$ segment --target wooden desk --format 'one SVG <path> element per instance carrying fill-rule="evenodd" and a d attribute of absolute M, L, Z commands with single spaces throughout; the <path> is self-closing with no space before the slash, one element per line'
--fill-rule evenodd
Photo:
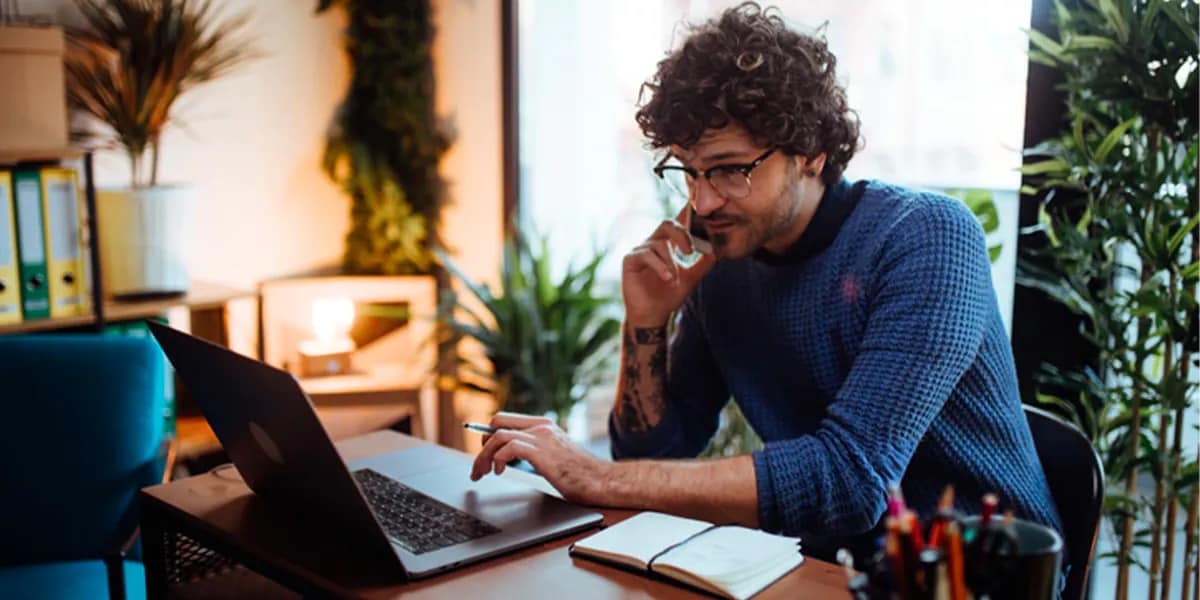
<path fill-rule="evenodd" d="M 380 598 L 406 597 L 421 598 L 687 598 L 704 596 L 674 585 L 567 555 L 569 543 L 595 533 L 596 529 L 555 540 L 423 580 L 403 584 L 354 560 L 352 549 L 319 544 L 310 524 L 300 527 L 286 515 L 263 504 L 229 470 L 219 474 L 206 474 L 144 489 L 141 494 L 143 539 L 148 598 L 220 596 L 253 596 L 258 600 L 306 596 Z M 780 598 L 848 598 L 844 575 L 838 566 L 809 558 L 806 563 L 763 592 L 756 600 Z M 427 442 L 385 430 L 339 442 L 338 448 L 347 461 Z M 542 478 L 510 468 L 503 475 L 554 493 Z M 602 510 L 609 526 L 636 513 L 624 510 Z"/>

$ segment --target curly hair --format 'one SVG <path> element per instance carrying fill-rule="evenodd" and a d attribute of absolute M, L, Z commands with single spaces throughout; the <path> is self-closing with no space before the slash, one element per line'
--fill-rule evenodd
<path fill-rule="evenodd" d="M 726 10 L 720 17 L 692 28 L 684 44 L 658 63 L 656 75 L 642 85 L 639 98 L 649 90 L 650 99 L 639 108 L 635 118 L 651 147 L 660 149 L 673 144 L 688 148 L 697 142 L 705 130 L 722 128 L 732 123 L 742 126 L 756 142 L 782 149 L 786 154 L 812 157 L 824 152 L 827 156 L 821 176 L 826 185 L 836 182 L 861 144 L 858 115 L 848 107 L 844 88 L 837 83 L 835 71 L 836 59 L 823 39 L 789 30 L 775 8 L 764 10 L 752 1 Z"/>

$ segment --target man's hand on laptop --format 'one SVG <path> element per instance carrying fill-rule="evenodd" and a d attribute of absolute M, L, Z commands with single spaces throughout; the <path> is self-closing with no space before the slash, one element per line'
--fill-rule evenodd
<path fill-rule="evenodd" d="M 569 501 L 581 504 L 603 505 L 603 487 L 611 463 L 597 458 L 571 442 L 565 432 L 549 418 L 500 412 L 491 420 L 490 425 L 501 430 L 487 437 L 484 446 L 477 456 L 472 467 L 471 480 L 478 480 L 489 472 L 500 475 L 514 458 L 526 460 Z"/>

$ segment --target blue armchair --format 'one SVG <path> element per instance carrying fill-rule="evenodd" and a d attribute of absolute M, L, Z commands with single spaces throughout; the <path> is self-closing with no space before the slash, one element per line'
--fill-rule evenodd
<path fill-rule="evenodd" d="M 164 438 L 165 362 L 159 349 L 148 339 L 80 334 L 55 334 L 0 337 L 0 460 L 0 478 L 4 489 L 0 499 L 0 596 L 14 598 L 144 598 L 144 571 L 137 557 L 136 491 L 164 480 L 170 462 Z"/>

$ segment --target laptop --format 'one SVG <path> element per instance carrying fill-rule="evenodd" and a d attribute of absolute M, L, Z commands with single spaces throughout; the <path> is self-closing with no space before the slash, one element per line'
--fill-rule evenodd
<path fill-rule="evenodd" d="M 603 516 L 505 478 L 488 476 L 477 482 L 469 481 L 471 457 L 430 443 L 347 463 L 340 456 L 294 375 L 159 323 L 148 321 L 150 330 L 248 486 L 264 501 L 283 510 L 298 510 L 363 554 L 361 558 L 386 567 L 393 566 L 407 578 L 421 578 L 601 524 Z"/>

